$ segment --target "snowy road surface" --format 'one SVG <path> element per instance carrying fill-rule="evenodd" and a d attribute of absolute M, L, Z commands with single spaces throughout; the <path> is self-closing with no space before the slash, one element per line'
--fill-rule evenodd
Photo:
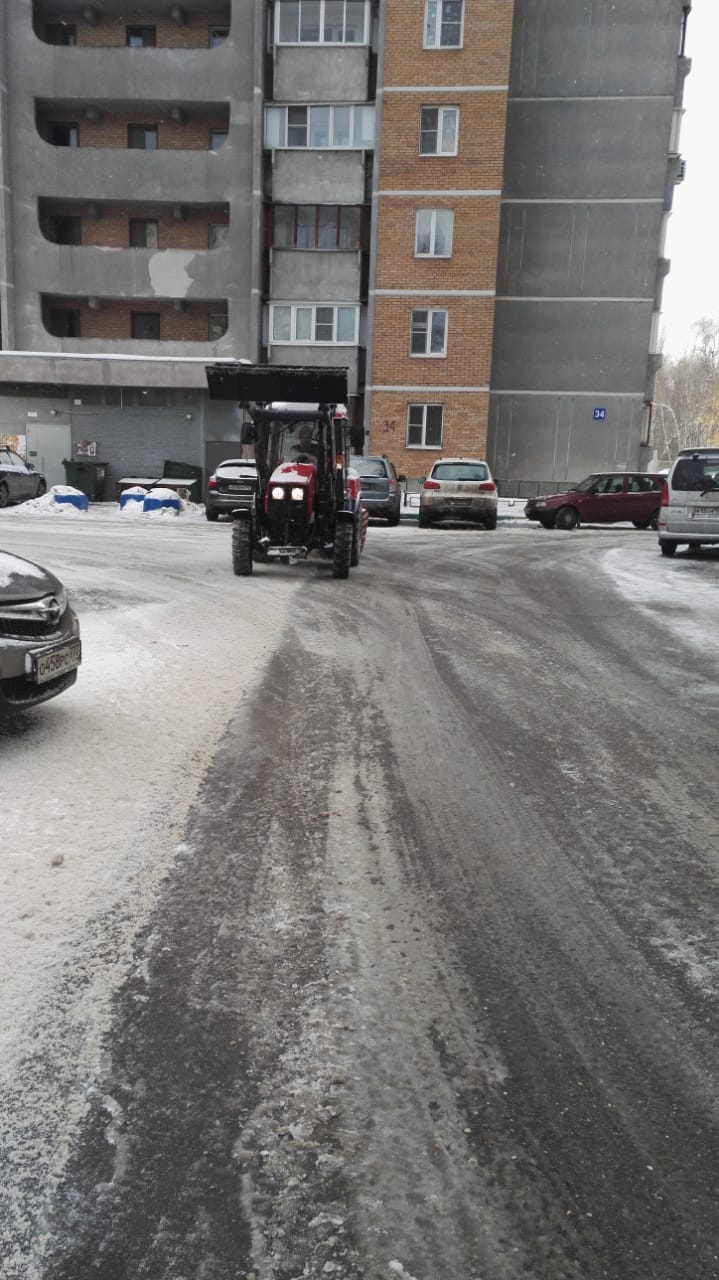
<path fill-rule="evenodd" d="M 128 526 L 107 513 L 46 522 L 3 512 L 0 545 L 40 560 L 63 578 L 80 610 L 85 658 L 76 688 L 0 734 L 4 796 L 0 1024 L 0 1266 L 1 1280 L 393 1280 L 708 1280 L 717 1276 L 719 911 L 717 784 L 719 556 L 661 561 L 652 534 L 614 530 L 544 533 L 523 524 L 496 531 L 371 529 L 367 557 L 346 584 L 312 563 L 236 579 L 230 574 L 227 525 Z"/>

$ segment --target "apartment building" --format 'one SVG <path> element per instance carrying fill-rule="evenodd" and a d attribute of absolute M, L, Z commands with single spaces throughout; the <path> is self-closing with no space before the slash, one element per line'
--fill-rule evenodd
<path fill-rule="evenodd" d="M 0 13 L 0 428 L 55 482 L 63 479 L 62 461 L 88 440 L 109 466 L 109 487 L 123 474 L 153 474 L 166 458 L 209 466 L 240 448 L 242 410 L 207 398 L 204 364 L 223 357 L 282 364 L 348 366 L 350 417 L 366 429 L 368 449 L 385 452 L 413 479 L 440 453 L 492 453 L 503 476 L 576 474 L 575 460 L 597 451 L 593 466 L 636 461 L 651 396 L 648 353 L 660 294 L 662 229 L 677 168 L 676 138 L 680 104 L 677 50 L 688 7 L 677 0 L 538 4 L 525 0 L 157 0 L 5 0 Z M 615 383 L 628 397 L 602 437 L 576 413 L 567 443 L 552 424 L 581 393 L 608 412 Z M 615 339 L 590 309 L 611 300 L 605 314 Z M 632 311 L 630 344 L 620 323 Z"/>

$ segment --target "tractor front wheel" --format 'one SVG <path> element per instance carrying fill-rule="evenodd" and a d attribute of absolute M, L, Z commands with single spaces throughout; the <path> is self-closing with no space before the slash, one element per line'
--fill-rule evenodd
<path fill-rule="evenodd" d="M 354 530 L 354 522 L 337 522 L 335 533 L 332 574 L 334 578 L 343 579 L 348 578 L 351 564 Z"/>
<path fill-rule="evenodd" d="M 232 536 L 232 563 L 233 571 L 236 576 L 248 576 L 252 574 L 253 568 L 252 528 L 250 520 L 233 521 Z"/>
<path fill-rule="evenodd" d="M 352 529 L 352 535 L 350 563 L 351 567 L 357 567 L 360 561 L 361 547 L 361 515 L 359 511 L 356 514 Z"/>

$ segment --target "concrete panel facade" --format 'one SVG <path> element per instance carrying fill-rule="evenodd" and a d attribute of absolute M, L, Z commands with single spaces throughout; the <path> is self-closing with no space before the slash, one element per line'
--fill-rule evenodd
<path fill-rule="evenodd" d="M 304 204 L 362 204 L 365 197 L 365 174 L 364 151 L 277 150 L 272 153 L 272 199 L 277 203 Z"/>
<path fill-rule="evenodd" d="M 592 5 L 565 0 L 543 5 L 517 0 L 514 18 L 491 385 L 488 455 L 506 492 L 509 482 L 576 479 L 595 467 L 639 466 L 646 454 L 645 440 L 656 359 L 651 353 L 666 262 L 661 260 L 665 210 L 671 206 L 677 118 L 687 60 L 678 58 L 683 15 L 682 0 L 593 0 Z"/>
<path fill-rule="evenodd" d="M 277 103 L 328 102 L 367 102 L 369 60 L 370 52 L 367 46 L 338 45 L 326 47 L 288 47 L 278 46 L 275 51 L 273 97 Z"/>
<path fill-rule="evenodd" d="M 358 301 L 360 296 L 361 256 L 358 251 L 337 251 L 329 252 L 274 249 L 270 253 L 271 275 L 271 297 L 288 301 L 317 300 L 339 302 Z"/>

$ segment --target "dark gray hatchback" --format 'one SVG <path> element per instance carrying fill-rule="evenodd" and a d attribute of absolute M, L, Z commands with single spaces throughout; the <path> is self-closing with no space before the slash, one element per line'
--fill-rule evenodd
<path fill-rule="evenodd" d="M 385 456 L 350 457 L 350 466 L 359 473 L 361 480 L 361 488 L 360 501 L 370 517 L 384 518 L 391 525 L 399 525 L 401 510 L 401 492 L 399 478 L 391 461 Z"/>

